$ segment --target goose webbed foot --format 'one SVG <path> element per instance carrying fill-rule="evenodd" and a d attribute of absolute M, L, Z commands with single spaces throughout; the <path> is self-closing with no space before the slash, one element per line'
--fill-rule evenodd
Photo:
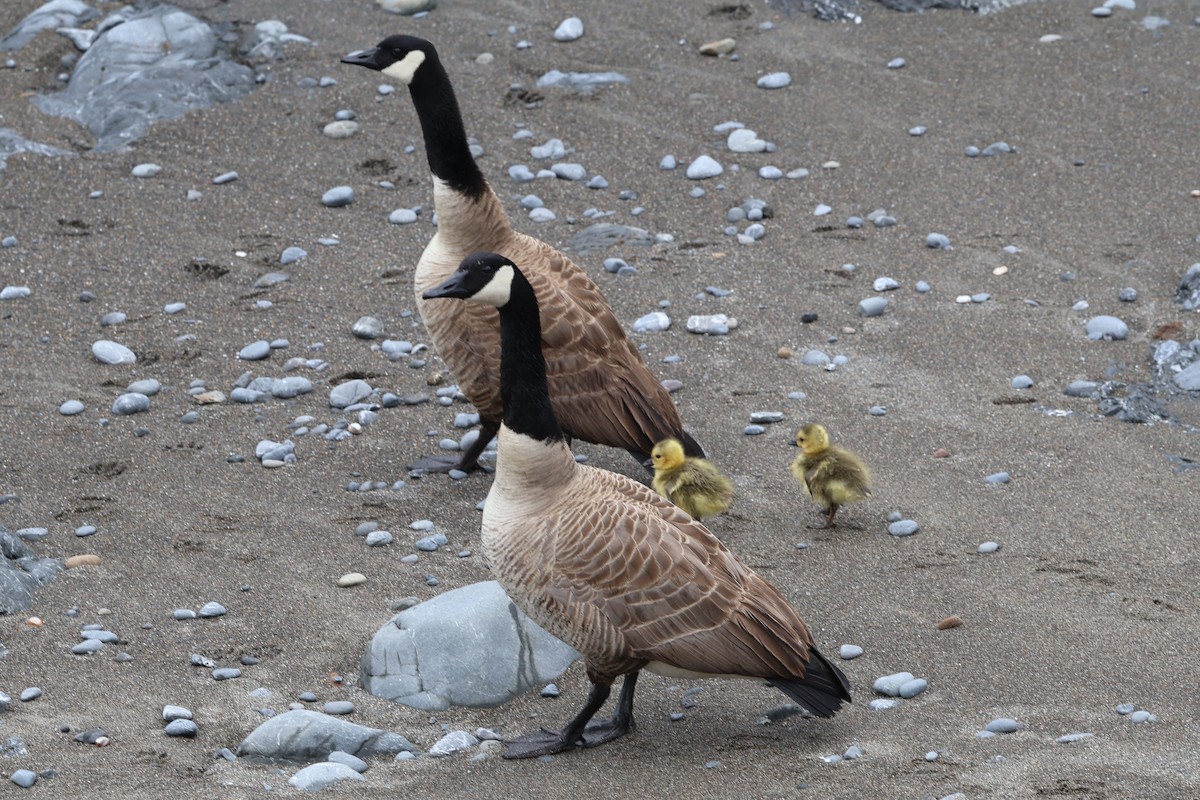
<path fill-rule="evenodd" d="M 409 469 L 437 473 L 446 473 L 456 469 L 469 473 L 478 470 L 492 473 L 493 468 L 481 464 L 479 458 L 496 434 L 499 427 L 485 424 L 480 427 L 479 435 L 469 449 L 458 455 L 448 454 L 426 455 L 409 465 Z"/>
<path fill-rule="evenodd" d="M 508 741 L 504 755 L 506 759 L 528 758 L 555 754 L 578 748 L 596 747 L 621 737 L 635 729 L 632 708 L 633 695 L 637 676 L 636 672 L 625 677 L 615 713 L 610 720 L 592 720 L 593 716 L 603 705 L 610 693 L 610 687 L 593 684 L 586 704 L 576 717 L 561 730 L 557 731 L 543 728 Z"/>
<path fill-rule="evenodd" d="M 455 455 L 444 455 L 432 454 L 423 456 L 408 465 L 409 470 L 431 473 L 446 473 L 456 469 L 465 472 L 481 471 L 490 472 L 494 469 L 481 464 L 477 459 L 465 464 L 465 459 Z"/>
<path fill-rule="evenodd" d="M 555 754 L 581 748 L 589 748 L 596 747 L 621 737 L 635 729 L 633 718 L 621 719 L 619 714 L 610 719 L 589 721 L 581 734 L 573 734 L 571 724 L 561 730 L 542 728 L 507 741 L 503 758 L 510 759 L 522 759 Z"/>
<path fill-rule="evenodd" d="M 582 739 L 570 740 L 566 729 L 558 731 L 543 728 L 510 740 L 506 741 L 506 748 L 503 756 L 507 759 L 514 759 L 531 758 L 546 755 L 552 755 L 582 746 Z"/>
<path fill-rule="evenodd" d="M 636 726 L 631 714 L 625 719 L 618 713 L 610 719 L 602 720 L 592 720 L 585 728 L 583 738 L 583 747 L 595 747 L 621 737 L 635 730 Z"/>

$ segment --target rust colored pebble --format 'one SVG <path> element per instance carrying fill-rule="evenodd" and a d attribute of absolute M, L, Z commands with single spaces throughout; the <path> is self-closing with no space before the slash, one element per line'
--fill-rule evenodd
<path fill-rule="evenodd" d="M 68 557 L 65 562 L 66 567 L 69 569 L 82 566 L 99 566 L 101 562 L 100 556 L 95 554 L 81 554 Z"/>
<path fill-rule="evenodd" d="M 1173 339 L 1177 339 L 1181 338 L 1184 332 L 1184 327 L 1182 323 L 1178 321 L 1172 321 L 1158 326 L 1152 334 L 1152 338 L 1159 340 Z"/>
<path fill-rule="evenodd" d="M 951 456 L 951 452 L 944 448 L 939 448 L 933 452 L 933 458 L 947 458 Z"/>
<path fill-rule="evenodd" d="M 940 620 L 937 624 L 937 630 L 946 630 L 959 627 L 963 624 L 963 620 L 957 615 L 950 615 Z"/>
<path fill-rule="evenodd" d="M 777 356 L 782 359 L 788 359 L 793 357 L 794 353 L 791 347 L 785 346 L 781 346 L 777 351 Z"/>

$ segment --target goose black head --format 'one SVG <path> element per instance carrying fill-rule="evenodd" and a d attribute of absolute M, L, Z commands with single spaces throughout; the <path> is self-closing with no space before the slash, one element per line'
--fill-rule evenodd
<path fill-rule="evenodd" d="M 466 257 L 455 272 L 446 280 L 421 294 L 423 299 L 447 298 L 457 298 L 501 308 L 508 304 L 511 297 L 514 278 L 518 270 L 513 262 L 503 256 L 494 253 L 476 252 Z"/>
<path fill-rule="evenodd" d="M 341 59 L 342 63 L 363 66 L 380 72 L 389 77 L 406 85 L 410 85 L 422 64 L 427 60 L 437 60 L 436 52 L 431 42 L 409 35 L 398 34 L 387 37 L 376 47 L 352 52 Z"/>

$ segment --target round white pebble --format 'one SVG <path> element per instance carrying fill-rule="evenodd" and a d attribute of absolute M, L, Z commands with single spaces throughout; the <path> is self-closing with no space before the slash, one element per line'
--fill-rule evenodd
<path fill-rule="evenodd" d="M 1120 340 L 1125 339 L 1128 333 L 1128 327 L 1126 323 L 1114 316 L 1102 315 L 1091 318 L 1086 325 L 1086 331 L 1089 339 L 1105 339 Z"/>
<path fill-rule="evenodd" d="M 870 297 L 859 302 L 858 309 L 861 316 L 868 317 L 872 317 L 882 315 L 886 309 L 889 301 L 883 297 Z"/>
<path fill-rule="evenodd" d="M 695 159 L 687 168 L 686 173 L 686 177 L 693 180 L 703 180 L 721 175 L 725 171 L 721 164 L 711 157 L 707 155 L 702 155 Z"/>
<path fill-rule="evenodd" d="M 777 89 L 785 87 L 791 84 L 792 78 L 788 72 L 775 72 L 762 76 L 756 81 L 756 85 L 760 88 L 767 89 Z"/>
<path fill-rule="evenodd" d="M 584 30 L 583 22 L 577 17 L 571 17 L 562 21 L 553 34 L 555 40 L 561 42 L 568 42 L 576 40 L 583 36 Z"/>
<path fill-rule="evenodd" d="M 92 344 L 92 352 L 96 359 L 106 364 L 114 365 L 135 364 L 137 359 L 133 351 L 121 344 L 107 340 L 99 340 Z"/>
<path fill-rule="evenodd" d="M 84 412 L 84 406 L 82 402 L 77 400 L 68 400 L 60 405 L 59 409 L 59 413 L 65 416 L 71 416 Z"/>

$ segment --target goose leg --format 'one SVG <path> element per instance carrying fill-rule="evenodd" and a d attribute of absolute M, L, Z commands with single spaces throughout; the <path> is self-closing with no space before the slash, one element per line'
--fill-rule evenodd
<path fill-rule="evenodd" d="M 409 465 L 409 469 L 430 472 L 448 472 L 453 469 L 457 469 L 467 472 L 478 470 L 491 471 L 479 464 L 478 460 L 490 441 L 496 436 L 499 426 L 481 422 L 480 434 L 470 448 L 457 458 L 451 455 L 430 455 L 424 456 Z"/>
<path fill-rule="evenodd" d="M 580 746 L 584 743 L 583 732 L 588 722 L 603 705 L 611 692 L 611 687 L 593 683 L 584 707 L 561 731 L 555 731 L 542 728 L 509 741 L 503 756 L 508 759 L 528 758 L 559 753 Z"/>
<path fill-rule="evenodd" d="M 634 672 L 625 677 L 614 715 L 610 720 L 591 720 L 604 704 L 611 692 L 611 687 L 593 683 L 585 706 L 561 731 L 542 729 L 526 734 L 508 742 L 504 755 L 506 759 L 526 758 L 563 752 L 579 747 L 595 747 L 621 737 L 635 728 L 632 710 L 634 691 L 638 673 Z"/>
<path fill-rule="evenodd" d="M 618 738 L 635 729 L 636 725 L 633 715 L 633 699 L 638 672 L 632 672 L 624 678 L 622 689 L 619 695 L 615 712 L 612 718 L 607 720 L 593 720 L 586 725 L 584 732 L 585 747 L 595 747 Z"/>

